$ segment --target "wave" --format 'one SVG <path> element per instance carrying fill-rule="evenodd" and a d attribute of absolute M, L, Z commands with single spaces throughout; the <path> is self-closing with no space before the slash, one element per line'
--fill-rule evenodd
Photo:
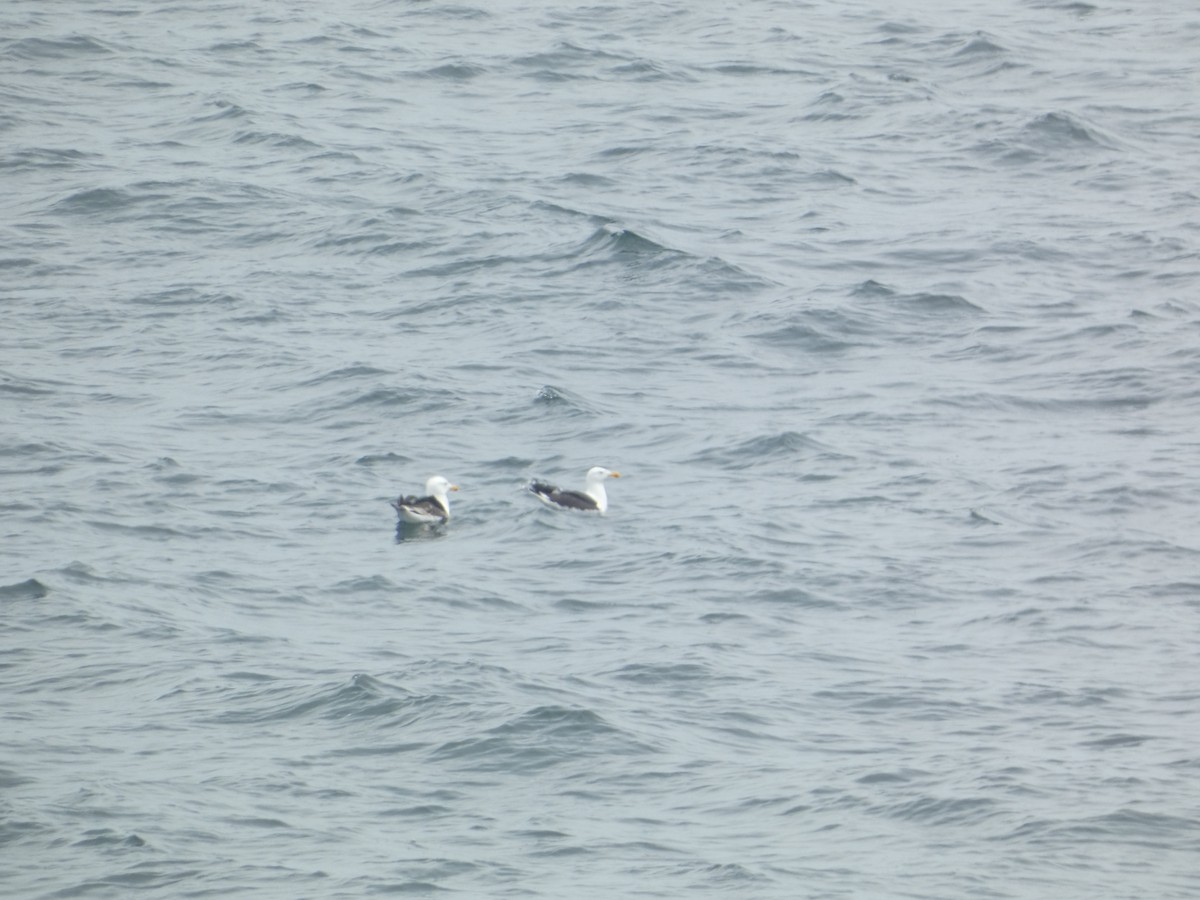
<path fill-rule="evenodd" d="M 0 170 L 24 171 L 82 169 L 102 159 L 100 154 L 65 148 L 31 147 L 33 148 L 16 148 L 0 160 Z"/>
<path fill-rule="evenodd" d="M 444 762 L 454 762 L 471 771 L 534 772 L 571 761 L 583 761 L 593 757 L 607 758 L 651 753 L 652 748 L 611 724 L 591 710 L 549 704 L 527 710 L 474 737 L 443 742 L 431 754 L 433 759 Z"/>
<path fill-rule="evenodd" d="M 32 60 L 43 59 L 76 59 L 90 57 L 112 56 L 113 51 L 102 41 L 83 35 L 76 35 L 65 39 L 26 38 L 6 42 L 6 55 L 16 59 Z"/>
<path fill-rule="evenodd" d="M 0 394 L 8 394 L 20 397 L 44 397 L 58 394 L 61 384 L 44 380 L 15 375 L 5 371 L 0 371 Z M 49 445 L 37 444 L 21 445 L 21 452 L 37 449 L 48 449 Z M 14 453 L 12 449 L 0 447 L 0 455 Z"/>
<path fill-rule="evenodd" d="M 961 59 L 977 59 L 981 57 L 991 58 L 1004 55 L 1008 52 L 998 41 L 980 31 L 953 53 L 955 57 Z"/>
<path fill-rule="evenodd" d="M 457 254 L 453 261 L 418 267 L 407 272 L 407 277 L 426 277 L 442 279 L 467 276 L 476 272 L 507 268 L 525 268 L 541 279 L 570 274 L 587 274 L 598 270 L 624 280 L 635 277 L 659 280 L 677 287 L 679 276 L 702 282 L 711 294 L 758 290 L 769 285 L 766 280 L 714 255 L 703 255 L 675 248 L 640 231 L 602 219 L 584 240 L 557 247 L 551 246 L 521 254 L 501 253 L 472 257 Z M 575 216 L 594 217 L 535 202 L 534 206 Z M 610 292 L 603 302 L 618 303 Z"/>
<path fill-rule="evenodd" d="M 465 62 L 444 63 L 415 73 L 418 77 L 441 80 L 460 82 L 466 82 L 485 75 L 487 71 L 483 66 Z"/>
<path fill-rule="evenodd" d="M 1097 126 L 1087 123 L 1078 116 L 1063 112 L 1051 112 L 1037 116 L 1024 125 L 1021 130 L 1021 136 L 1030 143 L 1051 150 L 1076 150 L 1097 148 L 1114 149 L 1117 143 L 1105 135 Z"/>
<path fill-rule="evenodd" d="M 686 685 L 694 687 L 713 678 L 710 666 L 693 663 L 655 664 L 632 663 L 625 666 L 610 675 L 616 679 L 649 686 L 665 686 Z"/>
<path fill-rule="evenodd" d="M 829 328 L 821 328 L 808 321 L 803 321 L 812 317 L 801 315 L 794 317 L 802 321 L 792 321 L 759 331 L 751 332 L 747 336 L 752 339 L 770 345 L 807 354 L 826 354 L 841 353 L 870 342 L 859 340 L 851 340 L 846 336 L 835 336 Z M 756 324 L 770 317 L 763 316 L 756 319 Z"/>
<path fill-rule="evenodd" d="M 960 294 L 932 291 L 901 292 L 874 280 L 867 280 L 852 287 L 848 293 L 849 302 L 835 305 L 806 298 L 786 298 L 776 303 L 776 308 L 737 321 L 739 329 L 749 339 L 777 350 L 806 354 L 846 354 L 863 347 L 877 347 L 898 338 L 924 340 L 940 331 L 933 320 L 970 320 L 986 314 L 986 310 Z"/>
<path fill-rule="evenodd" d="M 110 188 L 91 188 L 71 194 L 54 205 L 56 211 L 71 214 L 88 214 L 122 209 L 138 203 L 141 198 L 129 191 Z"/>
<path fill-rule="evenodd" d="M 526 71 L 526 75 L 540 80 L 555 81 L 566 81 L 578 79 L 596 80 L 595 74 L 590 71 L 586 74 L 579 74 L 576 70 L 582 68 L 590 70 L 597 61 L 622 59 L 618 56 L 601 50 L 592 50 L 567 41 L 560 41 L 553 48 L 534 53 L 516 56 L 510 62 L 515 66 Z"/>
<path fill-rule="evenodd" d="M 908 312 L 931 313 L 939 316 L 946 313 L 982 313 L 983 309 L 960 295 L 932 292 L 903 293 L 874 280 L 870 279 L 855 286 L 851 292 L 851 296 L 873 300 L 889 300 L 890 308 L 899 312 Z"/>
<path fill-rule="evenodd" d="M 34 577 L 21 582 L 7 585 L 0 585 L 0 600 L 31 600 L 42 599 L 48 595 L 49 589 Z"/>
<path fill-rule="evenodd" d="M 367 365 L 358 364 L 331 370 L 305 380 L 298 384 L 303 387 L 308 387 L 341 382 L 357 378 L 381 376 L 391 374 L 386 370 Z"/>
<path fill-rule="evenodd" d="M 765 434 L 704 450 L 688 459 L 690 463 L 714 466 L 725 469 L 738 471 L 756 466 L 814 458 L 833 459 L 848 459 L 853 458 L 843 454 L 807 435 L 792 430 Z"/>
<path fill-rule="evenodd" d="M 1006 46 L 996 36 L 980 31 L 969 35 L 954 32 L 943 35 L 934 44 L 948 53 L 940 58 L 945 66 L 969 72 L 971 77 L 990 77 L 998 73 L 1023 67 L 1023 63 L 1017 59 L 1013 50 Z"/>
<path fill-rule="evenodd" d="M 572 261 L 578 269 L 616 265 L 623 269 L 642 272 L 674 272 L 686 270 L 705 281 L 711 290 L 726 293 L 732 290 L 755 290 L 769 286 L 769 282 L 718 256 L 697 254 L 676 248 L 632 229 L 609 222 L 596 229 L 586 240 L 559 258 Z"/>
<path fill-rule="evenodd" d="M 435 385 L 422 385 L 419 378 L 398 378 L 405 382 L 404 386 L 376 382 L 362 387 L 344 385 L 355 385 L 355 379 L 318 379 L 312 387 L 325 389 L 320 396 L 302 398 L 289 409 L 276 414 L 275 419 L 282 421 L 300 421 L 318 424 L 331 428 L 341 428 L 358 416 L 409 416 L 452 409 L 462 400 L 461 394 L 456 390 Z M 400 428 L 399 437 L 403 440 L 408 429 Z"/>
<path fill-rule="evenodd" d="M 419 695 L 364 674 L 356 674 L 347 682 L 320 687 L 315 690 L 305 685 L 282 683 L 270 676 L 247 673 L 240 680 L 249 681 L 251 686 L 219 692 L 219 701 L 224 709 L 211 717 L 211 722 L 223 724 L 257 724 L 311 718 L 335 721 L 368 721 L 393 727 L 402 722 L 411 723 L 422 711 L 439 702 L 436 698 Z"/>
<path fill-rule="evenodd" d="M 986 797 L 939 797 L 923 795 L 913 799 L 894 804 L 870 807 L 870 812 L 903 821 L 943 827 L 952 826 L 975 825 L 1004 814 L 1005 810 L 996 800 Z"/>
<path fill-rule="evenodd" d="M 1062 818 L 1046 818 L 1030 819 L 1009 833 L 995 839 L 1002 841 L 1017 841 L 1024 845 L 1035 846 L 1044 845 L 1078 847 L 1083 844 L 1131 844 L 1143 847 L 1165 847 L 1177 842 L 1181 849 L 1193 849 L 1196 830 L 1200 823 L 1196 818 L 1151 812 L 1138 809 L 1124 808 L 1107 814 L 1074 819 Z"/>
<path fill-rule="evenodd" d="M 1121 148 L 1121 142 L 1110 134 L 1076 114 L 1060 111 L 1041 113 L 1026 121 L 1013 132 L 978 143 L 973 149 L 975 153 L 1011 164 L 1024 164 L 1036 162 L 1048 162 L 1072 168 L 1091 167 L 1100 153 L 1110 154 Z"/>
<path fill-rule="evenodd" d="M 593 417 L 601 414 L 601 409 L 582 395 L 564 388 L 552 385 L 543 385 L 534 395 L 532 403 L 537 409 L 548 410 L 572 416 L 588 416 Z"/>

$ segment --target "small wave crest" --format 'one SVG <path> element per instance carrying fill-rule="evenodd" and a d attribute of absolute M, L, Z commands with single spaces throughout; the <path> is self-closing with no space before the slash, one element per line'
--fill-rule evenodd
<path fill-rule="evenodd" d="M 571 415 L 596 415 L 599 411 L 597 406 L 578 393 L 562 387 L 547 384 L 539 388 L 532 401 L 535 406 Z"/>
<path fill-rule="evenodd" d="M 392 723 L 398 715 L 414 716 L 414 711 L 429 703 L 429 698 L 417 695 L 368 675 L 356 674 L 347 682 L 312 689 L 301 685 L 281 683 L 272 678 L 258 680 L 223 697 L 220 702 L 225 709 L 213 717 L 213 721 L 224 724 L 254 724 L 310 718 L 329 720 L 383 720 Z"/>
<path fill-rule="evenodd" d="M 845 459 L 850 458 L 807 435 L 794 431 L 774 432 L 704 450 L 692 457 L 692 462 L 732 470 L 738 470 L 785 461 L 791 461 L 814 457 Z"/>
<path fill-rule="evenodd" d="M 44 598 L 49 592 L 48 588 L 34 577 L 22 582 L 0 586 L 0 600 L 32 600 Z"/>
<path fill-rule="evenodd" d="M 435 759 L 458 762 L 473 771 L 536 771 L 572 760 L 580 760 L 595 756 L 623 755 L 646 752 L 650 749 L 622 730 L 613 726 L 595 712 L 583 708 L 549 705 L 534 708 L 519 714 L 475 737 L 449 741 L 441 745 L 433 754 Z"/>

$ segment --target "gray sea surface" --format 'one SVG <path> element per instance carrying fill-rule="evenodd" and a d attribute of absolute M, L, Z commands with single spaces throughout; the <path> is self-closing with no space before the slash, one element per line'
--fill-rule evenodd
<path fill-rule="evenodd" d="M 6 898 L 357 898 L 385 895 L 554 898 L 1195 898 L 1200 884 L 1200 6 L 1092 0 L 613 2 L 598 5 L 367 0 L 238 3 L 7 0 L 0 8 L 0 892 Z M 606 516 L 548 510 L 523 488 L 533 476 L 577 489 L 591 464 L 618 469 Z M 447 525 L 399 529 L 388 501 L 439 473 L 459 484 Z"/>

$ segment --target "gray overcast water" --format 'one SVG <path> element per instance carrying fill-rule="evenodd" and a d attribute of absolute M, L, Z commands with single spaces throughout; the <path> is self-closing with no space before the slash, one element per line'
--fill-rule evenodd
<path fill-rule="evenodd" d="M 617 2 L 606 5 L 408 2 L 176 3 L 6 0 L 0 19 L 0 893 L 7 898 L 359 898 L 385 894 L 547 898 L 1197 898 L 1200 861 L 1200 7 L 1069 2 Z M 617 469 L 606 517 L 554 512 L 522 489 L 533 476 L 576 488 L 594 463 Z M 389 501 L 437 472 L 461 485 L 447 526 L 398 531 Z"/>

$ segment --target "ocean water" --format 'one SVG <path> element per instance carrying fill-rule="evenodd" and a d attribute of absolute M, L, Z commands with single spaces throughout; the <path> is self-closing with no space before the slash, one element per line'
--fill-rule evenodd
<path fill-rule="evenodd" d="M 0 892 L 5 898 L 262 897 L 1194 898 L 1200 895 L 1200 57 L 1200 11 L 1185 4 L 1006 1 L 530 4 L 377 1 L 228 4 L 8 0 L 0 12 Z M 522 489 L 532 476 L 577 488 L 593 463 L 621 470 L 605 517 L 553 512 Z M 388 500 L 439 472 L 460 485 L 447 526 L 398 530 Z"/>

